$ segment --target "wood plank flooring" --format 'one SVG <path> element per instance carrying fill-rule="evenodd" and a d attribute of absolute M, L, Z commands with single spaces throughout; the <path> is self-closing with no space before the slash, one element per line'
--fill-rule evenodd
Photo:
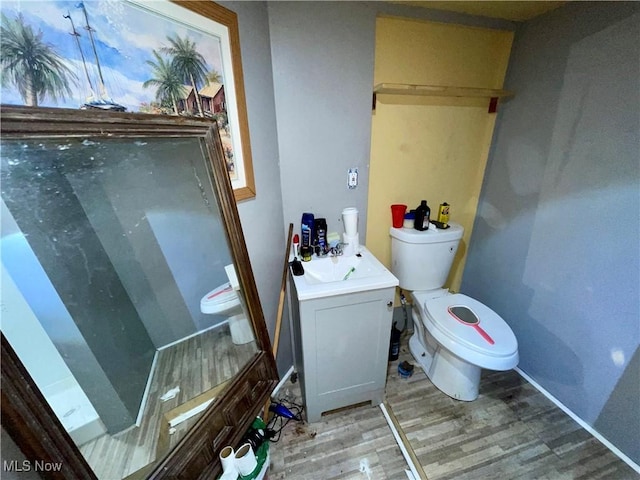
<path fill-rule="evenodd" d="M 408 467 L 379 408 L 368 403 L 323 415 L 322 421 L 311 424 L 290 422 L 283 432 L 279 442 L 271 445 L 270 480 L 296 479 L 313 480 L 362 480 L 394 480 L 407 478 L 403 471 Z M 299 396 L 299 389 L 293 386 L 292 391 Z"/>
<path fill-rule="evenodd" d="M 405 359 L 415 365 L 407 347 L 408 335 L 403 335 L 400 359 L 389 364 L 386 397 L 429 480 L 516 479 L 589 479 L 639 480 L 639 475 L 563 412 L 514 371 L 502 372 L 483 371 L 479 398 L 473 402 L 457 402 L 439 391 L 418 368 L 411 379 L 401 379 L 397 374 L 397 364 Z M 360 479 L 367 480 L 406 479 L 404 471 L 407 467 L 379 409 L 363 405 L 323 416 L 321 422 L 302 426 L 289 423 L 279 443 L 271 445 L 271 479 L 303 479 L 307 480 Z M 369 460 L 369 473 L 360 469 L 361 459 Z M 296 385 L 288 384 L 288 390 L 299 395 Z"/>
<path fill-rule="evenodd" d="M 148 398 L 140 426 L 135 426 L 114 435 L 106 434 L 80 447 L 80 450 L 100 480 L 119 480 L 135 472 L 156 460 L 167 452 L 156 453 L 160 431 L 163 426 L 163 417 L 168 412 L 232 377 L 257 351 L 255 341 L 244 345 L 236 345 L 232 343 L 228 325 L 224 324 L 219 327 L 210 330 L 160 351 L 150 387 Z M 177 397 L 163 402 L 159 398 L 169 390 L 177 386 L 181 387 Z M 174 445 L 179 435 L 186 430 L 182 424 L 167 444 Z M 192 417 L 185 425 L 193 424 L 197 417 Z"/>

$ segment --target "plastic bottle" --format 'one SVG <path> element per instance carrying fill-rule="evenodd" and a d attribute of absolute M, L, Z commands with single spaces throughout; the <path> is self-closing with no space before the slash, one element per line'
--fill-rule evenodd
<path fill-rule="evenodd" d="M 415 210 L 411 210 L 407 213 L 406 213 L 404 217 L 403 228 L 410 228 L 408 229 L 414 228 L 415 220 Z"/>
<path fill-rule="evenodd" d="M 320 249 L 321 253 L 325 253 L 328 249 L 327 244 L 327 223 L 325 218 L 317 218 L 314 223 L 316 232 L 315 237 L 315 242 Z"/>
<path fill-rule="evenodd" d="M 421 231 L 428 230 L 429 226 L 430 218 L 430 209 L 427 204 L 427 200 L 422 200 L 420 206 L 417 207 L 415 211 L 415 217 L 414 228 Z"/>
<path fill-rule="evenodd" d="M 390 339 L 390 344 L 388 360 L 391 361 L 397 360 L 399 357 L 400 344 L 401 330 L 397 329 L 396 324 L 398 322 L 394 322 L 392 327 Z"/>
<path fill-rule="evenodd" d="M 307 213 L 302 213 L 301 229 L 301 233 L 302 241 L 301 246 L 312 246 L 313 237 L 314 229 L 314 217 L 313 213 Z"/>

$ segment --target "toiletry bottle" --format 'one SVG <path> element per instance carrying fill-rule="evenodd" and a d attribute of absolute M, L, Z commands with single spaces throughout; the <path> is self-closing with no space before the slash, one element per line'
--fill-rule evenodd
<path fill-rule="evenodd" d="M 293 237 L 293 245 L 292 256 L 295 260 L 299 254 L 299 235 L 297 234 L 296 233 Z"/>
<path fill-rule="evenodd" d="M 442 224 L 444 228 L 446 228 L 449 220 L 449 208 L 450 208 L 449 204 L 445 202 L 440 205 L 438 215 L 438 221 Z"/>
<path fill-rule="evenodd" d="M 306 212 L 302 214 L 301 229 L 301 233 L 302 241 L 301 246 L 312 246 L 313 241 L 314 223 L 314 214 Z"/>
<path fill-rule="evenodd" d="M 397 360 L 399 357 L 400 341 L 401 333 L 403 332 L 396 327 L 397 322 L 393 322 L 391 333 L 388 360 L 391 361 Z"/>
<path fill-rule="evenodd" d="M 422 199 L 420 206 L 416 207 L 415 215 L 414 228 L 421 231 L 428 230 L 429 226 L 430 218 L 430 209 L 427 205 L 427 201 Z"/>
<path fill-rule="evenodd" d="M 415 210 L 411 209 L 408 213 L 406 213 L 404 217 L 403 228 L 410 228 L 408 229 L 414 228 L 415 220 Z"/>
<path fill-rule="evenodd" d="M 317 218 L 314 223 L 316 234 L 316 243 L 320 250 L 321 254 L 326 253 L 327 249 L 327 224 L 325 218 Z"/>

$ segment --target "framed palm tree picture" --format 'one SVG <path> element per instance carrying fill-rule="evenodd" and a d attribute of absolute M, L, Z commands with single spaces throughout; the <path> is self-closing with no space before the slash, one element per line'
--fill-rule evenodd
<path fill-rule="evenodd" d="M 116 115 L 123 112 L 136 112 L 183 117 L 204 117 L 217 121 L 236 201 L 254 197 L 255 191 L 237 21 L 235 13 L 213 2 L 192 0 L 37 0 L 33 1 L 3 0 L 1 4 L 0 60 L 2 67 L 2 104 L 108 111 Z"/>

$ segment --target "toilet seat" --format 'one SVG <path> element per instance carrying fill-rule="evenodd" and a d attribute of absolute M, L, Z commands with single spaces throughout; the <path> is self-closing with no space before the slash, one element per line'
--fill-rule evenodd
<path fill-rule="evenodd" d="M 202 297 L 200 305 L 201 312 L 205 314 L 216 314 L 228 312 L 240 306 L 240 301 L 237 294 L 229 282 L 227 282 L 219 286 Z"/>
<path fill-rule="evenodd" d="M 518 362 L 518 345 L 514 334 L 504 320 L 496 313 L 488 307 L 480 302 L 463 294 L 451 294 L 432 299 L 427 292 L 413 292 L 414 297 L 420 307 L 422 322 L 429 332 L 441 345 L 454 354 L 464 360 L 480 367 L 495 370 L 508 370 L 515 367 Z M 495 343 L 491 344 L 473 325 L 465 324 L 450 313 L 449 309 L 456 306 L 463 306 L 468 308 L 476 314 L 480 321 L 479 326 Z"/>

